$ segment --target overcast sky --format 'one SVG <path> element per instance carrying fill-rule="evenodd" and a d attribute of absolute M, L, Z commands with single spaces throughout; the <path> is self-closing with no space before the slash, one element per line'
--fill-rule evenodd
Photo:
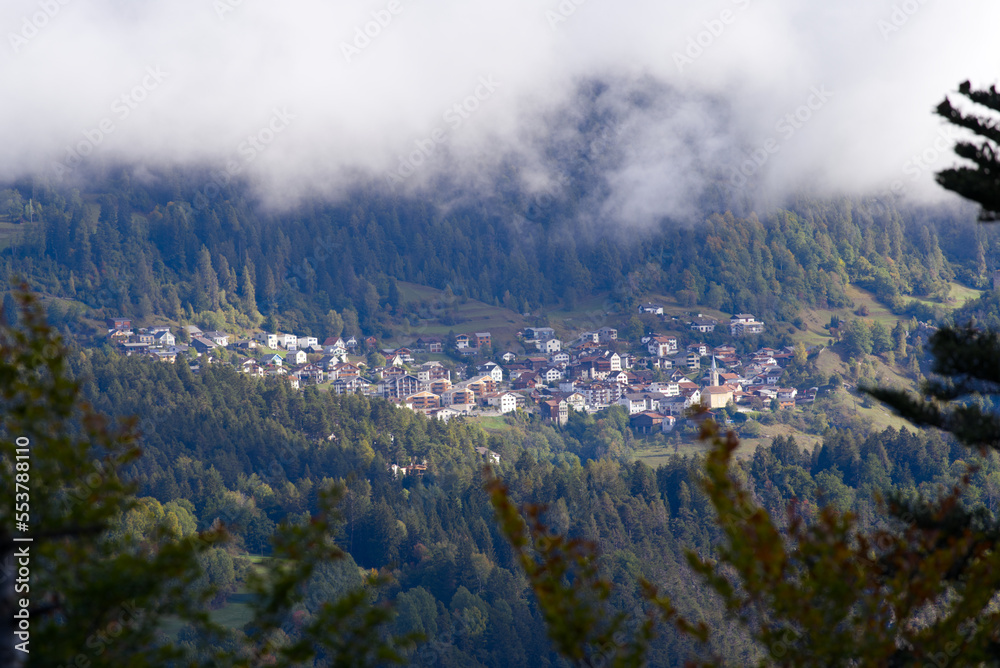
<path fill-rule="evenodd" d="M 528 189 L 558 187 L 559 165 L 540 150 L 555 140 L 572 143 L 582 83 L 598 81 L 609 84 L 596 107 L 615 123 L 594 150 L 618 156 L 609 169 L 608 214 L 638 223 L 683 210 L 708 173 L 731 188 L 780 194 L 804 190 L 818 194 L 882 190 L 896 182 L 916 197 L 939 197 L 931 172 L 953 162 L 936 139 L 945 126 L 931 111 L 963 79 L 987 86 L 1000 80 L 1000 3 L 968 0 L 840 0 L 658 1 L 636 0 L 386 0 L 6 0 L 0 4 L 0 50 L 0 177 L 35 171 L 72 176 L 79 161 L 125 160 L 140 164 L 212 164 L 251 177 L 270 193 L 335 195 L 357 179 L 375 177 L 403 189 L 416 188 L 440 172 L 483 188 L 499 162 L 514 160 Z"/>

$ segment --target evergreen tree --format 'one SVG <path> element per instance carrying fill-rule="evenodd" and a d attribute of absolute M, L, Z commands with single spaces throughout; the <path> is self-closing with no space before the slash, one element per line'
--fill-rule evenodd
<path fill-rule="evenodd" d="M 980 221 L 1000 221 L 1000 120 L 1000 95 L 994 85 L 987 89 L 972 89 L 970 82 L 966 81 L 959 85 L 959 93 L 973 103 L 992 112 L 989 116 L 964 113 L 953 106 L 948 98 L 941 102 L 935 111 L 953 125 L 972 131 L 976 136 L 975 140 L 957 142 L 955 152 L 958 156 L 974 163 L 975 167 L 963 166 L 943 170 L 936 175 L 938 183 L 950 190 L 981 205 Z"/>

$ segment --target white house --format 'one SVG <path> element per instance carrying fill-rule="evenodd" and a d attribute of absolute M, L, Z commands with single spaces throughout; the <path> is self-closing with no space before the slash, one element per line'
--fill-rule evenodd
<path fill-rule="evenodd" d="M 265 332 L 261 332 L 256 335 L 256 339 L 262 343 L 265 347 L 273 349 L 278 348 L 278 336 L 275 334 Z"/>
<path fill-rule="evenodd" d="M 653 303 L 645 303 L 638 307 L 640 313 L 649 313 L 657 315 L 662 315 L 664 311 L 663 310 L 663 306 L 661 304 Z"/>
<path fill-rule="evenodd" d="M 290 351 L 286 357 L 289 360 L 295 364 L 304 364 L 307 360 L 307 354 L 302 350 L 297 350 L 295 351 Z"/>
<path fill-rule="evenodd" d="M 295 349 L 297 345 L 298 338 L 293 334 L 288 334 L 278 333 L 277 338 L 279 345 L 288 349 Z"/>
<path fill-rule="evenodd" d="M 319 345 L 318 339 L 315 337 L 306 336 L 304 337 L 297 337 L 297 347 L 301 349 L 302 348 L 310 348 L 308 347 Z"/>
<path fill-rule="evenodd" d="M 160 345 L 167 346 L 172 346 L 176 344 L 176 338 L 169 330 L 160 332 L 154 334 L 154 342 Z"/>
<path fill-rule="evenodd" d="M 537 342 L 537 346 L 540 351 L 549 354 L 561 351 L 561 342 L 559 339 L 551 338 L 544 341 Z"/>
<path fill-rule="evenodd" d="M 500 413 L 503 414 L 514 412 L 517 407 L 517 395 L 511 392 L 505 392 L 491 398 L 490 403 L 497 406 Z"/>
<path fill-rule="evenodd" d="M 479 367 L 478 368 L 479 373 L 489 375 L 495 382 L 500 383 L 503 379 L 503 368 L 493 362 L 487 362 L 487 363 Z"/>

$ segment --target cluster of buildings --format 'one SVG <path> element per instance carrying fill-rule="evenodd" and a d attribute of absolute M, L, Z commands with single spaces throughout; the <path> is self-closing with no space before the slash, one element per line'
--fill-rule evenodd
<path fill-rule="evenodd" d="M 779 386 L 784 367 L 793 356 L 792 350 L 763 348 L 741 358 L 731 344 L 713 347 L 695 341 L 683 346 L 675 334 L 650 334 L 637 341 L 619 341 L 618 331 L 610 326 L 583 333 L 565 345 L 550 327 L 528 327 L 517 334 L 528 352 L 525 356 L 509 351 L 479 365 L 468 379 L 438 361 L 416 362 L 415 354 L 445 352 L 445 341 L 431 337 L 419 337 L 411 347 L 384 350 L 385 366 L 371 368 L 357 356 L 363 349 L 375 349 L 376 339 L 329 338 L 320 343 L 316 337 L 262 331 L 251 338 L 238 340 L 225 333 L 186 326 L 186 343 L 179 343 L 166 326 L 133 330 L 128 318 L 108 319 L 108 338 L 128 354 L 148 355 L 171 363 L 192 348 L 199 355 L 190 361 L 193 369 L 220 361 L 219 349 L 232 351 L 229 362 L 245 373 L 259 377 L 282 376 L 295 388 L 321 383 L 337 394 L 357 393 L 383 398 L 436 418 L 446 419 L 480 410 L 503 415 L 521 409 L 538 412 L 542 418 L 564 424 L 572 410 L 594 412 L 617 404 L 627 408 L 633 427 L 640 431 L 671 430 L 695 404 L 705 404 L 710 411 L 732 405 L 742 411 L 776 402 L 781 409 L 815 398 L 815 388 L 805 393 Z M 461 354 L 471 354 L 494 345 L 489 331 L 454 336 L 454 349 Z M 738 337 L 762 332 L 764 325 L 748 314 L 735 314 L 730 321 L 730 333 Z M 699 316 L 688 324 L 694 335 L 713 332 L 719 322 Z M 644 303 L 639 310 L 662 314 L 662 306 Z"/>

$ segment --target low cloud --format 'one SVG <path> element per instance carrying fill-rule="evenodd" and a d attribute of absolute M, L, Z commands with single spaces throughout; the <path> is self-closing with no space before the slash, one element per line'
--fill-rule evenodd
<path fill-rule="evenodd" d="M 586 215 L 617 226 L 695 217 L 707 197 L 777 200 L 790 193 L 862 193 L 894 188 L 917 199 L 942 197 L 931 176 L 954 161 L 938 149 L 943 122 L 931 113 L 937 102 L 966 78 L 985 86 L 1000 79 L 1000 6 L 990 2 L 888 1 L 722 0 L 706 3 L 588 0 L 512 0 L 508 2 L 397 0 L 333 3 L 316 0 L 9 0 L 0 6 L 0 83 L 6 95 L 0 110 L 0 179 L 36 174 L 72 180 L 82 166 L 125 162 L 151 167 L 199 166 L 251 179 L 271 202 L 289 203 L 305 196 L 337 197 L 362 180 L 413 193 L 442 182 L 487 189 L 498 173 L 512 174 L 527 193 L 566 193 L 588 168 L 595 202 Z M 288 117 L 280 133 L 266 131 L 277 110 Z"/>

